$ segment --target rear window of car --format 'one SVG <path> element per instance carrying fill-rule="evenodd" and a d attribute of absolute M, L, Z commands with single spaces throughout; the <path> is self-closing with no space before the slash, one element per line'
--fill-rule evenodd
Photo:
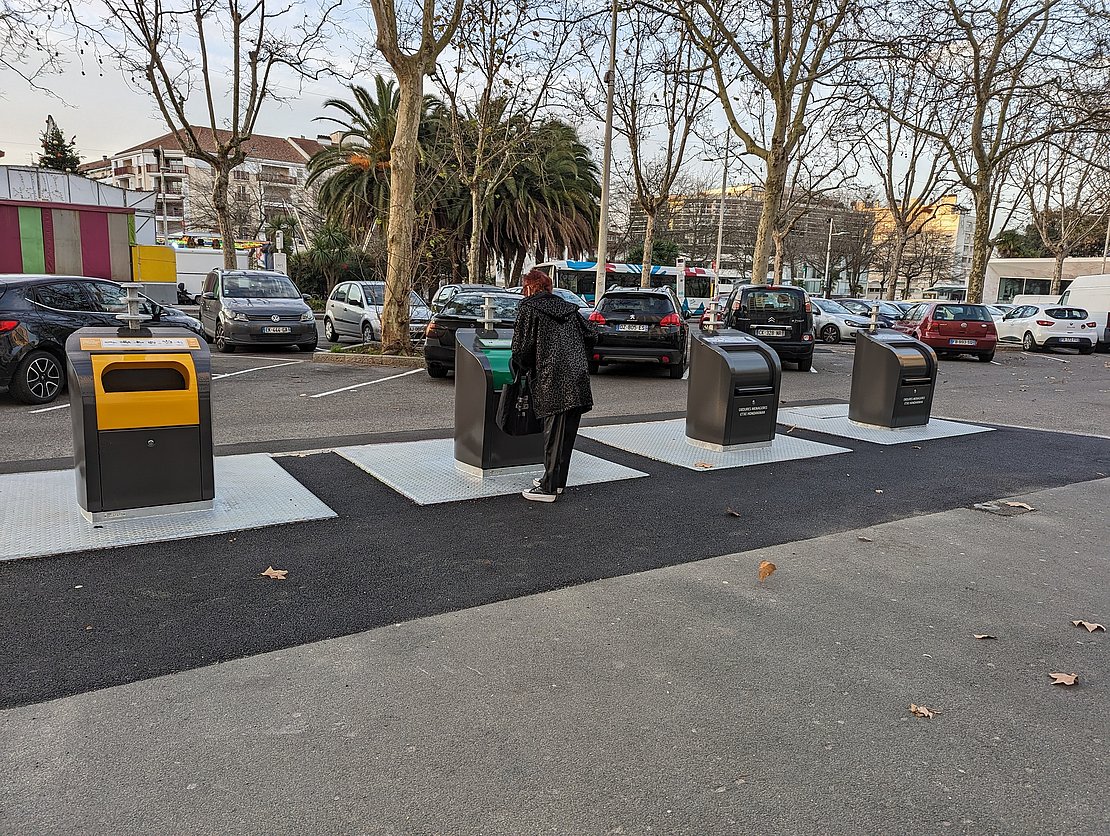
<path fill-rule="evenodd" d="M 1088 315 L 1087 311 L 1082 308 L 1048 308 L 1044 311 L 1049 317 L 1059 320 L 1083 320 L 1087 319 Z"/>
<path fill-rule="evenodd" d="M 484 296 L 472 293 L 457 293 L 444 307 L 442 313 L 447 316 L 482 319 L 483 313 Z M 492 299 L 495 319 L 510 319 L 516 317 L 522 297 L 511 294 L 497 294 Z"/>
<path fill-rule="evenodd" d="M 744 292 L 741 303 L 742 309 L 746 309 L 752 312 L 797 312 L 804 309 L 804 296 L 799 292 L 776 290 L 752 290 Z"/>
<path fill-rule="evenodd" d="M 617 293 L 605 295 L 597 307 L 599 311 L 605 313 L 622 313 L 640 315 L 665 316 L 676 311 L 674 305 L 667 295 L 652 293 Z"/>
<path fill-rule="evenodd" d="M 979 305 L 944 304 L 936 306 L 932 315 L 932 320 L 943 321 L 992 321 L 992 317 L 985 306 Z"/>

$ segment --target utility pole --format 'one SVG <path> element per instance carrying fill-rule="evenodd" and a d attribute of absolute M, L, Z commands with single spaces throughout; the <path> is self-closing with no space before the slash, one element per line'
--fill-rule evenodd
<path fill-rule="evenodd" d="M 158 165 L 159 193 L 162 209 L 163 244 L 168 244 L 168 219 L 166 215 L 165 171 L 165 161 L 164 152 L 161 146 L 158 146 L 157 153 Z"/>
<path fill-rule="evenodd" d="M 833 217 L 830 215 L 828 223 L 828 233 L 824 274 L 825 294 L 825 298 L 832 298 L 832 290 L 830 278 L 831 254 L 831 247 L 833 232 Z"/>
<path fill-rule="evenodd" d="M 726 134 L 726 141 L 723 166 L 722 187 L 720 201 L 713 283 L 710 296 L 715 299 L 719 291 L 720 278 L 723 244 L 723 233 L 728 177 L 728 161 L 731 133 L 731 127 Z"/>
<path fill-rule="evenodd" d="M 608 214 L 610 195 L 610 181 L 614 111 L 617 27 L 619 0 L 612 0 L 610 27 L 608 70 L 605 77 L 607 92 L 606 114 L 603 145 L 603 163 L 595 287 L 595 306 L 605 291 L 606 281 Z"/>

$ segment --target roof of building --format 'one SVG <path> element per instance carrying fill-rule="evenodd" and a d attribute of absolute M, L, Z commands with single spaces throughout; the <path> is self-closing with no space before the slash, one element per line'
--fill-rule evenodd
<path fill-rule="evenodd" d="M 251 139 L 244 144 L 246 155 L 251 158 L 303 164 L 314 154 L 325 146 L 314 140 L 301 137 L 291 138 L 254 134 Z M 143 142 L 119 152 L 116 156 L 147 149 L 160 148 L 164 150 L 179 151 L 184 150 L 174 134 L 171 132 Z M 215 151 L 215 143 L 211 128 L 192 126 L 203 150 Z M 225 141 L 230 138 L 232 132 L 222 129 L 217 131 L 220 140 Z"/>
<path fill-rule="evenodd" d="M 78 166 L 77 171 L 81 173 L 85 173 L 111 167 L 111 161 L 108 159 L 99 159 L 89 162 L 83 163 Z"/>

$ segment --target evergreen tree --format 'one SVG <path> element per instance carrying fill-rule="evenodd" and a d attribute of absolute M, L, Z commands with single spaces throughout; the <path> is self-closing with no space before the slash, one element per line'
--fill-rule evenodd
<path fill-rule="evenodd" d="M 43 151 L 37 164 L 41 167 L 64 172 L 76 172 L 81 160 L 76 150 L 75 137 L 67 141 L 61 131 L 57 126 L 52 117 L 48 116 L 46 129 L 40 134 L 40 141 Z"/>

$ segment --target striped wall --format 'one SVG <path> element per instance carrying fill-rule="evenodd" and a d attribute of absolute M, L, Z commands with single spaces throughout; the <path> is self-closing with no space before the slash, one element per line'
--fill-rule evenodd
<path fill-rule="evenodd" d="M 42 205 L 26 205 L 0 201 L 0 273 L 41 273 L 89 276 L 129 282 L 131 275 L 130 245 L 134 239 L 134 212 L 106 211 L 82 207 L 49 207 Z"/>

